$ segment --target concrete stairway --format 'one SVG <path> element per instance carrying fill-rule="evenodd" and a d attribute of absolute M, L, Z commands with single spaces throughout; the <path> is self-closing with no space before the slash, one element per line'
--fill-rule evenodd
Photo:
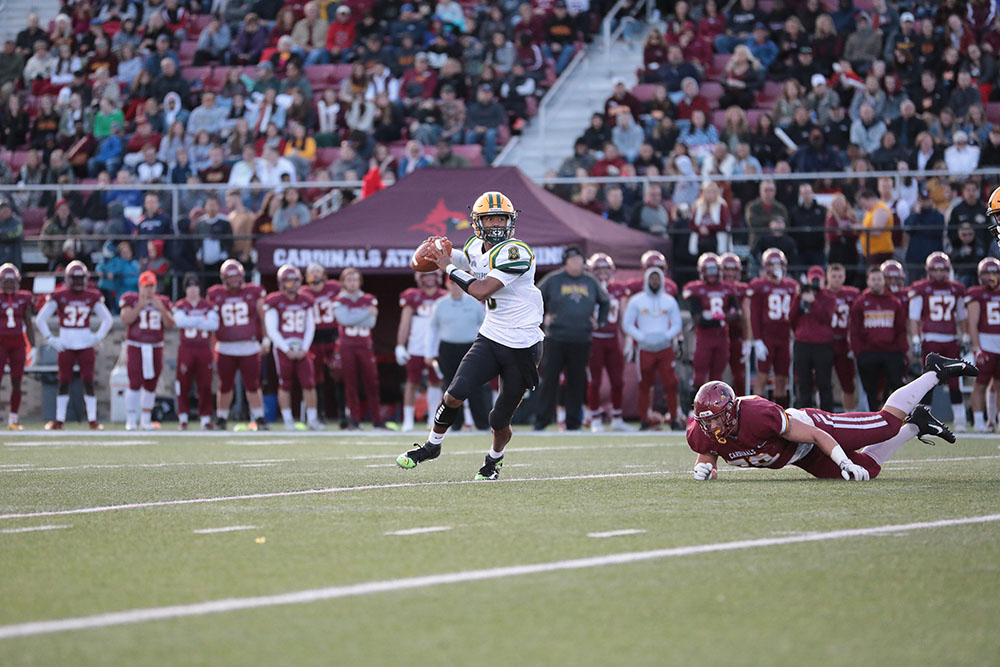
<path fill-rule="evenodd" d="M 40 26 L 47 31 L 49 21 L 54 20 L 59 10 L 59 0 L 0 0 L 0 42 L 15 38 L 17 34 L 27 26 L 28 15 L 32 12 L 38 13 L 40 18 Z"/>

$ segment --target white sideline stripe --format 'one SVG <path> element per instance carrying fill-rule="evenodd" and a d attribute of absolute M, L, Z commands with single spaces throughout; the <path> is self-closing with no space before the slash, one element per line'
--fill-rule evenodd
<path fill-rule="evenodd" d="M 231 526 L 216 528 L 198 529 L 191 531 L 195 534 L 209 534 L 224 533 L 248 530 L 256 529 L 258 527 L 251 525 L 240 525 L 236 526 Z"/>
<path fill-rule="evenodd" d="M 917 530 L 986 523 L 1000 521 L 1000 514 L 832 531 L 781 537 L 751 539 L 635 552 L 627 552 L 575 559 L 447 573 L 304 590 L 274 595 L 222 599 L 188 604 L 136 609 L 87 616 L 0 626 L 0 639 L 31 636 L 68 631 L 124 625 L 152 621 L 312 602 L 478 581 L 643 562 L 667 558 L 803 543 L 882 535 Z"/>
<path fill-rule="evenodd" d="M 238 467 L 245 468 L 252 468 L 269 467 L 275 465 L 274 463 L 246 463 L 241 465 Z"/>
<path fill-rule="evenodd" d="M 911 463 L 934 462 L 970 461 L 977 460 L 996 459 L 1000 459 L 1000 455 L 982 455 L 980 456 L 952 457 L 933 458 L 913 459 L 891 459 L 888 463 Z"/>
<path fill-rule="evenodd" d="M 72 446 L 105 447 L 136 446 L 154 445 L 159 444 L 155 441 L 143 440 L 112 440 L 97 442 L 89 442 L 61 440 L 22 441 L 13 440 L 3 443 L 9 447 L 49 447 Z"/>
<path fill-rule="evenodd" d="M 587 534 L 588 537 L 595 538 L 602 538 L 622 536 L 646 533 L 648 531 L 641 529 L 623 529 L 619 530 L 602 532 L 592 532 Z"/>
<path fill-rule="evenodd" d="M 446 531 L 451 530 L 451 526 L 434 526 L 430 527 L 416 528 L 383 533 L 388 536 L 405 536 Z"/>
<path fill-rule="evenodd" d="M 145 468 L 159 468 L 185 466 L 245 465 L 253 464 L 260 465 L 268 465 L 278 463 L 293 462 L 297 459 L 261 459 L 255 460 L 206 461 L 198 462 L 172 462 L 125 464 L 84 464 L 73 466 L 67 466 L 36 468 L 20 468 L 0 469 L 0 473 L 9 472 L 38 472 L 61 471 L 96 469 Z"/>
<path fill-rule="evenodd" d="M 37 526 L 17 528 L 5 529 L 0 530 L 0 533 L 9 534 L 23 533 L 41 531 L 48 531 L 69 528 L 71 525 L 40 525 L 42 526 Z"/>
<path fill-rule="evenodd" d="M 312 438 L 363 439 L 396 437 L 399 441 L 391 441 L 395 444 L 410 439 L 409 434 L 385 430 L 381 431 L 367 430 L 350 431 L 346 430 L 333 430 L 331 431 L 308 431 L 296 432 L 291 442 Z M 74 438 L 106 438 L 129 434 L 122 430 L 93 431 L 85 430 L 48 431 L 40 429 L 28 430 L 5 434 L 6 438 L 28 437 L 37 438 L 66 438 L 69 434 Z M 608 432 L 594 433 L 582 430 L 571 432 L 549 431 L 537 432 L 516 429 L 515 434 L 539 438 L 554 437 L 593 438 L 620 438 L 635 437 L 635 432 Z M 232 444 L 245 444 L 244 440 L 235 440 L 234 437 L 263 438 L 274 435 L 274 431 L 197 431 L 197 438 L 229 438 Z M 192 431 L 160 431 L 144 433 L 142 437 L 150 437 L 170 439 L 186 439 L 192 436 Z M 684 431 L 659 431 L 660 436 L 684 437 Z M 456 437 L 462 436 L 475 437 L 475 433 L 455 433 Z M 968 436 L 983 437 L 990 434 L 964 434 Z"/>
<path fill-rule="evenodd" d="M 60 510 L 53 510 L 25 513 L 0 514 L 0 520 L 21 519 L 48 516 L 61 516 L 99 513 L 112 511 L 186 505 L 310 495 L 318 495 L 345 492 L 476 484 L 484 482 L 473 480 L 441 481 L 396 483 L 376 485 L 368 485 L 260 493 L 218 497 L 156 501 Z M 595 479 L 608 479 L 658 475 L 681 474 L 688 475 L 690 471 L 658 471 L 580 475 L 547 477 L 502 479 L 490 484 L 500 484 L 531 482 L 567 481 Z"/>
<path fill-rule="evenodd" d="M 276 445 L 274 446 L 295 444 L 296 441 L 286 439 L 284 440 L 256 440 L 252 441 L 234 440 L 227 441 L 223 444 L 237 446 L 252 445 L 257 446 Z"/>

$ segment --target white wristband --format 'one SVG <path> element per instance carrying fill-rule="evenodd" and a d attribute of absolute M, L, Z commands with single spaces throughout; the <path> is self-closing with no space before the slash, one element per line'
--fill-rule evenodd
<path fill-rule="evenodd" d="M 451 263 L 450 263 L 446 266 L 445 270 L 445 274 L 448 275 L 454 270 L 457 270 L 458 268 L 455 264 Z"/>
<path fill-rule="evenodd" d="M 834 447 L 829 456 L 838 466 L 843 467 L 844 464 L 850 462 L 850 460 L 840 445 Z"/>

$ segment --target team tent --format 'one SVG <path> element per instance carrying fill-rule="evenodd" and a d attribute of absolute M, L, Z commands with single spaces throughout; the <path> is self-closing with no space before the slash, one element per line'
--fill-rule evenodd
<path fill-rule="evenodd" d="M 411 173 L 396 184 L 346 208 L 306 225 L 257 240 L 259 268 L 263 274 L 272 274 L 282 265 L 288 263 L 301 267 L 317 261 L 333 274 L 348 266 L 356 266 L 366 274 L 394 274 L 410 273 L 409 263 L 414 249 L 430 235 L 447 236 L 459 248 L 472 233 L 468 215 L 471 203 L 483 192 L 497 190 L 506 194 L 520 211 L 516 226 L 516 237 L 531 245 L 539 266 L 550 268 L 561 263 L 561 255 L 566 246 L 577 245 L 588 255 L 595 252 L 608 252 L 620 268 L 638 268 L 640 255 L 648 249 L 659 249 L 669 256 L 669 240 L 621 226 L 563 200 L 533 182 L 515 167 L 453 169 L 424 168 Z"/>

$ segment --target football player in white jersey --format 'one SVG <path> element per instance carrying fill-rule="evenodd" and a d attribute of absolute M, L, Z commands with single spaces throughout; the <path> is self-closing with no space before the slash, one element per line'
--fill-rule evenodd
<path fill-rule="evenodd" d="M 537 386 L 543 336 L 540 326 L 543 318 L 542 296 L 534 283 L 536 268 L 535 257 L 529 246 L 513 237 L 518 212 L 508 198 L 499 191 L 483 193 L 473 204 L 471 216 L 475 236 L 469 239 L 462 250 L 453 250 L 450 254 L 432 244 L 426 258 L 434 262 L 467 293 L 486 304 L 487 312 L 477 338 L 461 362 L 454 378 L 437 408 L 427 442 L 398 457 L 397 464 L 406 470 L 439 456 L 443 439 L 466 399 L 474 389 L 499 376 L 501 389 L 489 417 L 493 445 L 475 479 L 497 480 L 503 460 L 503 452 L 512 435 L 511 419 L 525 392 Z"/>

